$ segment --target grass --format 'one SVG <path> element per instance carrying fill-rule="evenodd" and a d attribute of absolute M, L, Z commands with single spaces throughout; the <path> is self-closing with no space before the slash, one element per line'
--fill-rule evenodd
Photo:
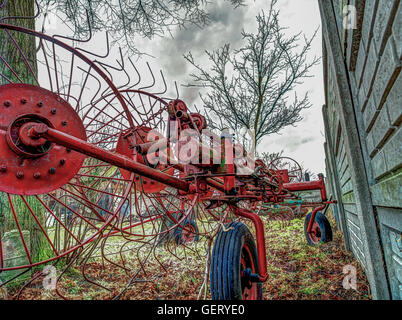
<path fill-rule="evenodd" d="M 286 226 L 280 222 L 272 221 L 266 224 L 266 243 L 268 250 L 268 260 L 270 279 L 263 286 L 263 295 L 265 299 L 365 299 L 370 299 L 370 294 L 366 276 L 357 261 L 350 253 L 345 251 L 343 245 L 343 240 L 341 232 L 335 229 L 335 221 L 330 217 L 334 233 L 334 240 L 326 244 L 321 244 L 316 247 L 309 246 L 304 237 L 304 220 L 300 219 L 288 221 Z M 357 269 L 357 290 L 344 290 L 342 283 L 344 277 L 343 268 L 347 265 L 354 265 Z"/>
<path fill-rule="evenodd" d="M 330 218 L 334 231 L 334 241 L 314 247 L 308 246 L 304 236 L 304 220 L 298 219 L 287 221 L 269 221 L 264 216 L 269 279 L 263 285 L 263 299 L 304 299 L 309 300 L 320 299 L 351 300 L 371 298 L 367 281 L 363 271 L 357 261 L 350 253 L 344 250 L 342 234 L 335 229 L 335 221 Z M 175 252 L 178 258 L 168 253 L 164 247 L 159 247 L 156 254 L 163 267 L 153 256 L 148 262 L 144 270 L 139 273 L 137 281 L 132 284 L 121 299 L 197 299 L 203 280 L 205 255 L 205 250 L 199 250 L 198 256 L 194 251 L 178 248 Z M 86 267 L 86 274 L 92 280 L 110 289 L 111 292 L 91 284 L 84 279 L 78 266 L 65 274 L 59 284 L 58 289 L 65 296 L 72 299 L 90 300 L 95 299 L 107 299 L 117 294 L 128 282 L 133 274 L 111 264 L 105 262 L 106 269 L 102 267 L 102 260 L 98 258 L 90 261 Z M 60 299 L 54 291 L 46 291 L 40 288 L 40 283 L 24 290 L 20 298 L 25 299 Z M 343 270 L 344 265 L 354 265 L 357 269 L 357 290 L 344 290 L 342 283 L 344 277 Z M 128 252 L 126 256 L 127 266 L 130 270 L 138 270 L 138 260 L 136 254 Z M 117 246 L 122 239 L 115 237 L 112 243 Z M 199 243 L 193 246 L 204 248 L 203 243 Z M 146 252 L 140 253 L 140 257 L 144 258 Z M 209 299 L 210 295 L 208 290 L 205 298 Z"/>

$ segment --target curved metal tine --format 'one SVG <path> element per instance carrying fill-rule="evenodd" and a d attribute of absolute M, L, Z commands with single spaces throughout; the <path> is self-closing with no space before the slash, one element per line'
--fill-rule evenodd
<path fill-rule="evenodd" d="M 81 111 L 88 106 L 93 104 L 96 96 L 97 96 L 101 89 L 102 85 L 99 79 L 91 74 L 90 72 L 92 68 L 90 67 L 88 71 L 85 70 L 79 66 L 77 66 L 78 69 L 87 74 L 83 83 L 81 83 L 81 90 L 79 96 L 79 98 L 77 98 L 77 104 L 75 109 L 77 112 Z M 81 100 L 82 95 L 87 83 L 89 76 L 91 76 L 96 80 L 98 84 L 98 88 L 94 95 L 93 96 L 90 103 L 84 106 L 81 107 L 83 108 L 78 108 L 79 103 Z"/>
<path fill-rule="evenodd" d="M 121 260 L 124 267 L 126 267 L 126 262 L 123 256 L 123 252 L 131 251 L 134 249 L 129 247 L 126 249 L 124 249 L 126 245 L 127 245 L 133 242 L 134 241 L 129 240 L 128 241 L 124 234 L 123 237 L 126 241 L 121 245 L 118 254 L 119 252 L 120 260 Z"/>
<path fill-rule="evenodd" d="M 27 19 L 31 19 L 35 20 L 40 14 L 40 7 L 37 1 L 38 0 L 35 0 L 35 2 L 37 10 L 36 14 L 33 16 L 11 16 L 1 17 L 0 19 L 0 23 L 3 23 L 4 20 L 11 20 L 11 19 L 15 20 L 22 19 L 26 20 Z M 1 9 L 6 5 L 8 0 L 4 0 L 0 8 Z"/>
<path fill-rule="evenodd" d="M 146 114 L 150 112 L 152 112 L 153 106 L 151 106 L 150 110 L 146 110 L 144 100 L 143 102 L 142 95 L 138 94 L 139 100 L 140 98 L 141 105 L 144 111 L 144 114 Z M 149 101 L 151 101 L 150 98 L 151 97 L 148 97 Z M 156 104 L 156 101 L 155 102 Z"/>
<path fill-rule="evenodd" d="M 50 70 L 54 71 L 56 86 L 57 86 L 58 94 L 61 96 L 65 96 L 68 103 L 70 100 L 70 98 L 78 103 L 79 103 L 79 100 L 71 94 L 72 86 L 76 86 L 81 88 L 82 90 L 86 88 L 77 82 L 73 82 L 74 67 L 80 68 L 84 73 L 85 71 L 77 65 L 75 65 L 75 56 L 76 55 L 72 54 L 72 58 L 68 61 L 69 60 L 62 60 L 59 55 L 56 54 L 56 47 L 52 44 L 53 50 L 53 60 L 54 68 L 48 66 L 49 80 L 51 81 L 50 71 Z M 64 73 L 64 67 L 63 63 L 70 64 L 68 76 Z M 52 81 L 50 85 L 53 91 L 53 86 Z M 47 64 L 47 58 L 44 52 L 45 58 Z M 60 78 L 60 85 L 59 82 L 59 76 Z M 66 82 L 67 79 L 68 85 Z"/>
<path fill-rule="evenodd" d="M 81 265 L 81 272 L 84 279 L 88 282 L 92 284 L 102 288 L 110 292 L 112 292 L 112 289 L 106 287 L 101 284 L 100 283 L 90 279 L 85 275 L 85 268 L 95 249 L 97 249 L 98 244 L 102 242 L 103 241 L 102 236 L 103 235 L 99 235 L 98 239 L 96 240 L 92 246 L 90 251 L 85 255 L 84 260 L 80 263 Z"/>
<path fill-rule="evenodd" d="M 141 81 L 141 76 L 139 72 L 138 71 L 138 70 L 132 61 L 130 57 L 128 57 L 129 61 L 133 67 L 138 76 L 138 80 L 135 84 L 130 86 L 130 87 L 127 88 L 128 90 L 133 88 L 138 85 Z"/>
<path fill-rule="evenodd" d="M 89 42 L 92 38 L 93 33 L 92 32 L 92 27 L 90 22 L 88 10 L 86 10 L 87 22 L 89 29 L 89 36 L 88 38 L 83 40 L 61 35 L 55 34 L 51 37 L 55 38 L 59 38 L 69 40 L 73 42 L 85 43 Z M 75 49 L 77 49 L 76 46 Z"/>
<path fill-rule="evenodd" d="M 94 62 L 99 64 L 100 65 L 105 68 L 109 68 L 118 71 L 123 71 L 124 67 L 124 58 L 123 56 L 121 47 L 119 47 L 119 51 L 122 63 L 118 63 L 120 62 L 116 59 L 117 63 L 119 64 L 120 68 L 113 66 L 104 62 L 98 60 L 94 60 Z"/>
<path fill-rule="evenodd" d="M 67 63 L 69 62 L 65 60 L 61 60 L 59 56 L 56 56 L 55 48 L 52 44 L 52 49 L 53 53 L 52 53 L 58 65 L 59 65 L 60 71 L 58 69 L 53 60 L 54 67 L 50 66 L 48 56 L 51 60 L 51 55 L 47 53 L 47 50 L 52 50 L 48 46 L 47 42 L 43 42 L 41 38 L 38 48 L 37 52 L 42 52 L 44 60 L 44 62 L 39 59 L 37 61 L 44 66 L 46 66 L 47 70 L 48 78 L 51 91 L 53 91 L 53 85 L 52 72 L 54 72 L 56 85 L 58 85 L 59 78 L 58 73 L 61 77 L 62 86 L 57 90 L 68 88 L 64 83 L 64 79 L 65 77 L 63 73 L 63 67 L 62 62 Z M 58 93 L 61 95 L 67 96 L 68 100 L 71 98 L 77 101 L 77 99 L 69 94 L 72 85 L 76 85 L 79 86 L 79 83 L 75 84 L 72 82 L 72 78 L 74 63 L 74 54 L 72 57 L 70 64 L 70 75 L 69 79 L 68 94 L 60 92 Z"/>
<path fill-rule="evenodd" d="M 121 114 L 125 111 L 121 111 L 117 109 L 116 108 L 112 102 L 112 101 L 116 98 L 112 96 L 110 100 L 106 100 L 106 97 L 102 97 L 102 98 L 97 101 L 99 101 L 104 99 L 105 100 L 107 104 L 101 109 L 99 109 L 96 105 L 96 103 L 91 103 L 91 107 L 99 111 L 94 117 L 94 118 L 89 117 L 89 113 L 92 109 L 90 108 L 85 114 L 82 118 L 87 118 L 92 120 L 84 126 L 86 127 L 84 128 L 88 128 L 99 115 L 102 114 L 108 115 L 110 118 L 115 119 L 107 113 L 105 113 L 105 109 L 109 106 L 113 108 L 117 113 Z M 127 125 L 118 120 L 117 121 L 116 121 L 126 129 L 130 128 Z M 120 130 L 119 128 L 115 127 L 114 126 L 115 129 Z M 123 117 L 126 121 L 128 119 L 124 117 Z"/>
<path fill-rule="evenodd" d="M 83 69 L 79 67 L 76 68 L 78 68 L 82 71 L 86 73 L 87 75 L 85 78 L 84 84 L 81 86 L 80 99 L 81 101 L 81 98 L 83 91 L 84 90 L 89 77 L 90 75 L 98 84 L 98 88 L 95 93 L 92 97 L 90 103 L 87 104 L 80 109 L 78 110 L 83 111 L 83 109 L 89 106 L 93 106 L 94 105 L 103 99 L 105 99 L 105 95 L 104 97 L 102 92 L 102 94 L 100 94 L 99 93 L 102 89 L 102 84 L 98 78 L 91 73 L 92 68 L 90 67 L 87 72 Z M 95 101 L 95 99 L 98 95 L 98 93 L 100 97 Z M 106 90 L 102 91 L 104 92 L 108 91 Z M 88 113 L 89 112 L 85 113 L 88 114 Z"/>
<path fill-rule="evenodd" d="M 82 254 L 84 250 L 83 248 L 79 248 L 78 250 L 73 253 L 70 261 L 67 261 L 67 265 L 66 266 L 61 272 L 58 276 L 56 280 L 56 288 L 55 288 L 57 295 L 61 297 L 64 300 L 69 300 L 65 296 L 61 294 L 58 288 L 58 285 L 61 279 L 66 272 L 79 258 Z"/>
<path fill-rule="evenodd" d="M 68 95 L 64 93 L 60 93 L 60 96 L 67 96 L 68 98 L 68 102 L 70 98 L 76 102 L 78 102 L 78 99 L 75 97 L 71 95 L 68 96 Z M 76 83 L 77 86 L 80 84 Z M 63 99 L 67 100 L 66 98 Z M 62 89 L 64 88 L 63 86 Z"/>
<path fill-rule="evenodd" d="M 116 67 L 101 61 L 97 60 L 94 61 L 94 63 L 96 63 L 102 67 L 109 75 L 112 82 L 114 82 L 113 75 L 108 69 L 108 68 L 116 71 L 121 72 L 121 71 L 125 72 L 127 77 L 128 77 L 128 82 L 124 86 L 128 85 L 130 81 L 130 78 L 128 74 L 124 69 L 125 69 L 124 58 L 121 47 L 119 47 L 119 51 L 121 60 L 121 64 L 116 58 L 116 61 L 119 66 L 120 67 Z M 106 94 L 107 90 L 105 90 L 101 95 Z M 122 87 L 117 87 L 120 88 Z"/>
<path fill-rule="evenodd" d="M 29 264 L 32 264 L 32 261 L 31 256 L 29 252 L 28 247 L 22 232 L 18 217 L 17 216 L 14 205 L 12 201 L 9 193 L 7 193 L 7 196 L 10 207 L 10 209 L 13 215 L 15 223 L 19 233 L 20 237 L 20 238 L 22 241 L 27 258 L 29 262 Z"/>
<path fill-rule="evenodd" d="M 64 70 L 63 63 L 69 64 L 67 60 L 62 61 L 60 57 L 56 55 L 55 46 L 54 49 L 54 57 L 57 63 L 58 67 L 57 68 L 55 63 L 55 67 L 53 70 L 55 73 L 55 78 L 57 87 L 58 85 L 59 95 L 68 97 L 67 98 L 68 103 L 71 97 L 72 98 L 76 101 L 75 97 L 71 96 L 71 88 L 73 84 L 73 77 L 75 60 L 75 56 L 76 55 L 72 54 L 72 58 L 70 60 L 70 66 L 68 76 L 64 73 Z M 59 84 L 59 80 L 58 73 L 60 76 L 60 87 Z M 65 80 L 68 80 L 68 85 L 67 85 Z M 75 85 L 80 86 L 78 83 Z"/>
<path fill-rule="evenodd" d="M 155 78 L 152 70 L 149 63 L 147 61 L 146 63 L 147 65 L 152 77 L 153 81 L 154 82 L 150 85 L 143 87 L 139 88 L 139 90 L 143 90 L 151 88 L 154 86 L 156 81 L 155 82 Z"/>
<path fill-rule="evenodd" d="M 105 254 L 105 247 L 107 240 L 109 240 L 112 229 L 110 228 L 107 235 L 106 234 L 103 240 L 102 239 L 101 247 L 101 251 L 103 259 L 113 265 L 126 271 L 127 272 L 131 270 L 127 268 L 125 266 L 119 265 L 120 264 L 114 262 L 110 259 L 107 258 L 107 254 Z"/>
<path fill-rule="evenodd" d="M 179 90 L 177 85 L 177 81 L 175 81 L 176 95 L 176 99 L 179 99 L 180 97 L 180 95 Z"/>
<path fill-rule="evenodd" d="M 164 89 L 162 92 L 152 93 L 155 95 L 161 95 L 166 93 L 167 91 L 167 84 L 162 70 L 160 70 L 161 77 L 163 81 L 164 85 Z"/>
<path fill-rule="evenodd" d="M 11 72 L 17 79 L 21 83 L 23 83 L 23 81 L 16 72 L 8 63 L 3 57 L 4 56 L 0 55 L 0 59 L 2 62 Z"/>
<path fill-rule="evenodd" d="M 153 254 L 154 258 L 156 261 L 164 271 L 166 274 L 168 271 L 168 270 L 164 265 L 160 259 L 159 257 L 158 259 L 157 253 L 158 252 L 156 252 L 158 248 L 155 246 L 154 245 L 152 252 L 153 250 Z"/>
<path fill-rule="evenodd" d="M 61 71 L 61 77 L 62 75 L 62 68 L 63 70 L 61 63 L 56 54 L 56 47 L 54 43 L 52 43 L 53 61 L 54 72 L 56 85 L 57 92 L 60 96 L 60 89 L 58 73 L 59 73 L 57 66 L 59 64 Z"/>
<path fill-rule="evenodd" d="M 137 251 L 137 261 L 139 262 L 140 266 L 129 281 L 127 283 L 125 287 L 116 295 L 114 297 L 112 300 L 119 300 L 121 297 L 129 288 L 135 281 L 136 283 L 136 279 L 142 270 L 146 277 L 146 275 L 147 275 L 144 267 L 149 258 L 149 257 L 151 253 L 151 249 L 147 255 L 143 254 L 141 255 L 146 257 L 143 259 L 145 260 L 141 260 L 140 255 L 141 250 L 147 245 L 151 245 L 150 241 L 142 243 L 138 248 Z M 154 246 L 157 242 L 156 240 Z"/>
<path fill-rule="evenodd" d="M 34 281 L 40 277 L 44 275 L 43 270 L 36 273 L 34 273 L 31 278 L 26 281 L 19 290 L 17 294 L 15 299 L 18 300 L 19 300 L 21 295 L 26 288 Z M 60 260 L 56 260 L 52 265 L 53 266 L 55 266 L 59 261 Z"/>
<path fill-rule="evenodd" d="M 131 96 L 130 95 L 131 93 L 134 97 L 136 95 L 140 96 L 141 94 L 135 91 L 136 92 L 128 92 L 125 94 L 129 97 L 127 98 L 125 97 L 126 101 L 127 99 L 130 101 L 127 101 L 129 104 L 133 109 L 136 113 L 137 116 L 138 114 L 141 118 L 141 121 L 143 121 L 142 118 L 147 116 L 149 112 L 147 111 L 142 112 L 136 107 L 136 103 L 133 101 Z"/>
<path fill-rule="evenodd" d="M 38 52 L 39 52 L 41 47 L 44 57 L 45 62 L 40 61 L 40 59 L 38 59 L 38 62 L 42 64 L 45 64 L 46 62 L 46 65 L 49 81 L 51 91 L 53 92 L 53 81 L 51 75 L 51 68 L 49 64 L 48 56 L 46 50 L 43 40 L 44 39 L 40 39 L 40 43 L 38 48 L 37 51 Z"/>
<path fill-rule="evenodd" d="M 73 73 L 75 56 L 72 52 L 72 57 L 70 67 L 70 72 L 68 88 L 67 98 L 67 102 L 69 102 L 70 98 L 72 82 L 73 78 Z M 65 85 L 63 85 L 62 88 L 63 90 L 65 87 Z"/>
<path fill-rule="evenodd" d="M 88 51 L 82 48 L 76 47 L 75 48 L 75 49 L 83 52 L 96 57 L 101 58 L 107 58 L 109 56 L 110 52 L 110 45 L 108 32 L 105 32 L 106 36 L 106 38 L 107 50 L 105 55 L 100 55 L 90 51 Z"/>
<path fill-rule="evenodd" d="M 92 98 L 90 103 L 86 105 L 79 109 L 78 110 L 78 105 L 76 106 L 76 110 L 81 111 L 83 112 L 84 108 L 89 107 L 87 106 L 93 107 L 99 111 L 100 112 L 96 115 L 98 116 L 101 112 L 102 113 L 112 118 L 109 114 L 104 112 L 107 106 L 111 106 L 115 111 L 119 113 L 120 112 L 116 108 L 112 103 L 114 99 L 114 97 L 109 101 L 106 100 L 107 95 L 105 96 L 103 95 L 107 90 L 104 91 L 97 100 L 95 103 L 95 97 L 97 96 L 101 89 L 101 84 L 98 78 L 90 73 L 91 67 L 90 70 L 86 71 L 78 66 L 76 67 L 88 74 L 85 78 L 85 82 L 81 89 L 80 96 L 79 100 L 80 100 L 87 81 L 89 76 L 90 76 L 95 79 L 98 83 L 98 89 L 94 96 Z M 104 98 L 107 103 L 107 104 L 104 108 L 100 110 L 96 105 L 96 103 L 102 100 L 103 100 Z M 88 115 L 91 110 L 91 108 L 90 107 L 83 116 L 82 119 L 86 118 L 91 119 Z M 86 125 L 88 126 L 93 122 L 94 118 Z M 122 123 L 118 121 L 121 125 L 127 127 L 127 126 Z"/>
<path fill-rule="evenodd" d="M 168 100 L 175 100 L 179 99 L 180 96 L 178 87 L 177 82 L 178 81 L 174 81 L 175 86 L 176 96 L 175 98 L 169 97 L 161 97 L 161 99 Z"/>
<path fill-rule="evenodd" d="M 125 74 L 127 78 L 127 82 L 124 84 L 117 87 L 117 89 L 121 89 L 126 87 L 126 86 L 130 84 L 131 80 L 131 79 L 128 73 L 125 69 L 124 66 L 125 65 L 120 63 L 120 62 L 116 60 L 119 65 L 121 66 L 122 70 Z"/>
<path fill-rule="evenodd" d="M 66 60 L 62 60 L 56 53 L 56 48 L 52 43 L 53 59 L 53 63 L 54 67 L 51 67 L 49 64 L 47 55 L 45 47 L 41 40 L 38 49 L 38 53 L 41 47 L 42 49 L 45 62 L 41 61 L 37 59 L 38 62 L 45 66 L 46 66 L 49 80 L 49 84 L 52 92 L 53 90 L 53 83 L 51 75 L 51 71 L 53 71 L 55 76 L 55 80 L 57 89 L 59 95 L 66 97 L 67 103 L 71 98 L 75 100 L 77 99 L 71 95 L 71 87 L 74 85 L 79 86 L 81 85 L 77 83 L 73 84 L 73 75 L 75 59 L 75 55 L 73 53 L 70 62 Z M 70 65 L 68 78 L 64 73 L 63 63 L 69 63 Z M 68 79 L 68 86 L 65 82 L 65 78 Z M 59 74 L 60 78 L 61 86 L 59 83 Z"/>

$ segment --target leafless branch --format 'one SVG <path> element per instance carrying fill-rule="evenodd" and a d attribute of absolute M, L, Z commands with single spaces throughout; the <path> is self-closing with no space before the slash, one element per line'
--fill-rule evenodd
<path fill-rule="evenodd" d="M 301 111 L 311 106 L 307 92 L 301 99 L 295 92 L 295 88 L 310 76 L 310 69 L 319 62 L 319 58 L 307 58 L 317 31 L 309 38 L 304 37 L 304 44 L 301 44 L 302 33 L 290 36 L 285 35 L 286 29 L 279 24 L 279 12 L 276 8 L 277 0 L 273 0 L 267 14 L 263 11 L 256 16 L 258 28 L 256 33 L 242 32 L 244 46 L 240 49 L 231 51 L 229 43 L 212 52 L 205 51 L 211 63 L 211 67 L 207 68 L 196 63 L 191 53 L 185 54 L 185 59 L 196 68 L 196 72 L 192 74 L 193 83 L 189 85 L 208 89 L 206 94 L 201 96 L 208 118 L 212 121 L 211 125 L 218 129 L 229 128 L 236 132 L 241 129 L 252 132 L 252 139 L 258 144 L 264 136 L 278 132 L 283 128 L 296 123 L 302 120 Z"/>

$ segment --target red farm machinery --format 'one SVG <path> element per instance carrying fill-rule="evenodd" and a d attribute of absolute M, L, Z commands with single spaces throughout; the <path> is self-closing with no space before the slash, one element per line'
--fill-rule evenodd
<path fill-rule="evenodd" d="M 91 256 L 102 256 L 102 260 L 127 271 L 130 263 L 124 252 L 128 248 L 134 252 L 152 248 L 171 237 L 175 246 L 201 245 L 203 239 L 213 242 L 209 272 L 211 299 L 261 299 L 261 283 L 268 280 L 265 237 L 262 215 L 276 206 L 284 206 L 294 209 L 302 207 L 314 208 L 305 218 L 305 235 L 310 246 L 332 240 L 331 227 L 322 211 L 333 202 L 327 198 L 323 176 L 314 181 L 305 181 L 299 165 L 291 165 L 286 169 L 258 160 L 253 161 L 228 133 L 217 135 L 208 130 L 205 118 L 199 113 L 192 113 L 182 100 L 163 98 L 166 88 L 154 93 L 154 85 L 140 87 L 140 79 L 134 85 L 131 80 L 135 71 L 140 74 L 130 60 L 131 66 L 119 61 L 117 66 L 108 64 L 100 57 L 72 45 L 72 39 L 47 35 L 20 27 L 1 23 L 0 32 L 12 44 L 19 63 L 17 68 L 5 57 L 0 57 L 2 68 L 0 92 L 0 276 L 5 275 L 1 285 L 5 285 L 39 266 L 55 265 L 64 259 L 65 270 L 74 263 L 80 264 L 84 278 Z M 37 44 L 36 61 L 32 61 L 19 44 L 20 34 Z M 298 193 L 309 190 L 319 191 L 319 199 L 313 202 L 301 199 Z M 46 254 L 36 255 L 34 237 L 39 238 L 47 248 Z M 138 254 L 137 258 L 139 271 L 145 267 L 147 259 Z M 38 271 L 24 286 L 44 274 Z M 178 252 L 169 245 L 165 248 L 175 256 Z M 123 77 L 127 77 L 127 83 L 120 85 L 115 84 Z M 111 249 L 120 259 L 110 259 Z M 115 238 L 124 239 L 116 247 Z M 87 278 L 92 284 L 97 280 Z M 18 258 L 12 255 L 17 250 Z"/>

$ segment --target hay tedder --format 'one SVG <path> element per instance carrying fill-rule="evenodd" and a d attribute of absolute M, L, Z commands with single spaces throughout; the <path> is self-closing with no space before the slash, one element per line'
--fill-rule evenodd
<path fill-rule="evenodd" d="M 155 251 L 160 246 L 175 256 L 180 255 L 180 247 L 199 248 L 213 242 L 212 252 L 204 254 L 210 262 L 209 275 L 212 299 L 261 299 L 261 283 L 268 279 L 263 214 L 275 206 L 309 207 L 313 210 L 305 217 L 305 235 L 310 246 L 331 240 L 331 226 L 322 212 L 332 201 L 328 201 L 322 174 L 316 181 L 304 181 L 300 166 L 292 165 L 285 169 L 253 159 L 226 133 L 217 135 L 207 130 L 207 124 L 202 114 L 190 112 L 183 100 L 163 98 L 167 88 L 157 91 L 153 72 L 148 79 L 153 84 L 140 86 L 142 79 L 134 64 L 125 65 L 123 59 L 112 65 L 103 57 L 73 46 L 74 39 L 47 35 L 1 22 L 0 27 L 1 36 L 13 47 L 15 62 L 1 55 L 0 117 L 0 278 L 5 285 L 40 266 L 64 263 L 65 270 L 72 265 L 79 265 L 86 280 L 111 292 L 112 297 L 118 297 L 111 289 L 86 275 L 94 256 L 101 257 L 104 268 L 109 264 L 129 273 L 136 267 L 132 280 L 142 272 L 146 274 L 146 265 L 151 256 L 164 268 Z M 307 202 L 299 197 L 298 191 L 317 190 L 321 196 L 316 202 Z M 33 41 L 37 47 L 35 61 L 22 48 L 21 41 Z M 42 276 L 42 272 L 36 272 L 23 286 Z M 132 84 L 134 70 L 140 80 Z"/>

